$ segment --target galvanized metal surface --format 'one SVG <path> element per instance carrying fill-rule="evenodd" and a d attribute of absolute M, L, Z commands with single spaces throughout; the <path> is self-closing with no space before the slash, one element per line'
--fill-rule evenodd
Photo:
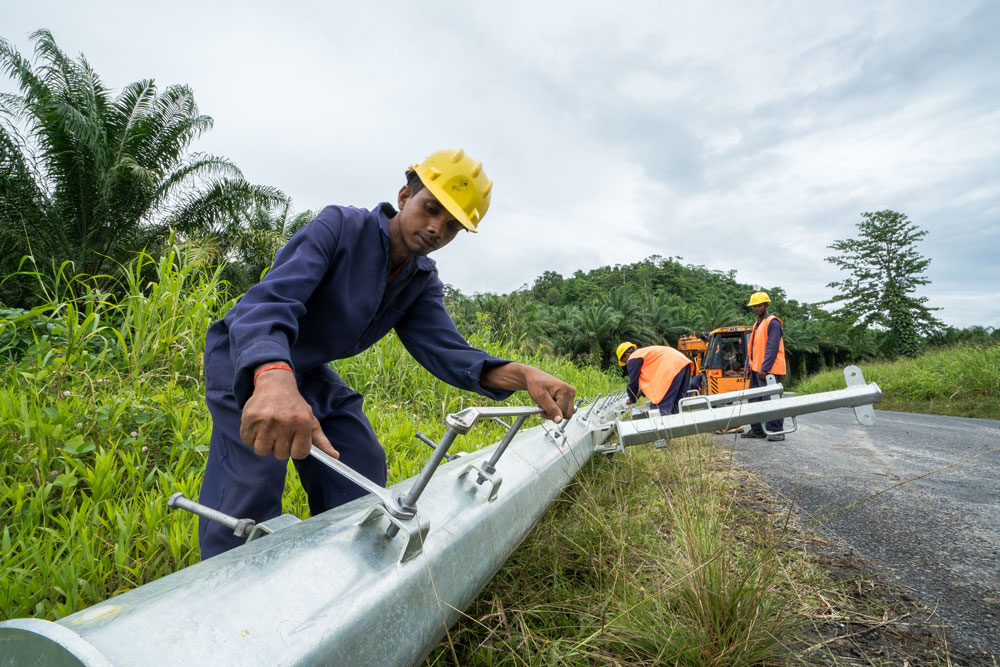
<path fill-rule="evenodd" d="M 666 416 L 654 415 L 646 419 L 631 421 L 617 421 L 616 426 L 620 440 L 621 448 L 687 435 L 710 432 L 715 430 L 756 423 L 836 408 L 869 405 L 881 402 L 882 392 L 875 383 L 851 386 L 845 389 L 809 395 L 780 398 L 749 404 L 739 404 Z"/>
<path fill-rule="evenodd" d="M 586 420 L 573 418 L 561 433 L 543 426 L 519 432 L 496 467 L 503 472 L 504 486 L 491 503 L 486 489 L 461 471 L 470 463 L 483 466 L 494 452 L 489 447 L 441 466 L 424 487 L 416 517 L 408 521 L 389 516 L 373 494 L 285 529 L 52 623 L 31 618 L 0 622 L 0 652 L 4 664 L 31 665 L 378 665 L 411 665 L 420 660 L 442 637 L 546 509 L 612 431 L 609 419 L 621 398 L 603 402 Z M 395 521 L 407 534 L 390 539 L 385 530 Z M 395 486 L 408 491 L 415 479 Z M 406 559 L 407 548 L 417 553 Z"/>
<path fill-rule="evenodd" d="M 678 402 L 678 411 L 682 412 L 691 410 L 718 407 L 739 402 L 747 402 L 751 399 L 758 398 L 766 398 L 780 394 L 784 391 L 781 384 L 774 382 L 769 382 L 768 386 L 709 395 L 704 395 L 695 393 L 681 398 Z M 651 412 L 651 404 L 646 403 L 626 409 L 632 420 L 646 418 Z M 774 376 L 768 375 L 770 381 L 774 381 Z"/>
<path fill-rule="evenodd" d="M 766 398 L 783 393 L 783 386 L 779 383 L 770 383 L 766 386 L 731 392 L 709 395 L 700 395 L 681 398 L 678 402 L 679 411 L 683 411 L 687 408 L 699 406 L 703 407 L 719 407 L 739 402 L 747 402 L 751 399 L 758 398 Z M 772 380 L 774 376 L 768 375 Z"/>

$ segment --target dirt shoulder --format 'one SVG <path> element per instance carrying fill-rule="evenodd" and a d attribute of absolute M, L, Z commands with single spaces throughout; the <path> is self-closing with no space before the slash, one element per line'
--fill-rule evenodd
<path fill-rule="evenodd" d="M 738 479 L 738 501 L 745 509 L 765 515 L 772 525 L 781 525 L 788 548 L 800 551 L 825 574 L 821 579 L 802 583 L 801 595 L 810 597 L 815 604 L 808 622 L 800 628 L 801 636 L 795 645 L 789 647 L 794 661 L 800 664 L 887 665 L 997 665 L 996 659 L 981 652 L 968 652 L 949 646 L 945 634 L 945 629 L 935 611 L 886 581 L 876 563 L 866 559 L 847 543 L 837 537 L 807 526 L 807 522 L 793 512 L 791 502 L 752 473 L 737 469 L 733 473 Z"/>

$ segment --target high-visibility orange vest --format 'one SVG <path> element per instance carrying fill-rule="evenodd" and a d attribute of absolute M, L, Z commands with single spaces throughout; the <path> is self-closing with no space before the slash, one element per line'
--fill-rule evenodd
<path fill-rule="evenodd" d="M 639 358 L 643 359 L 639 377 L 639 386 L 642 392 L 653 404 L 657 404 L 662 400 L 674 379 L 685 367 L 691 367 L 693 372 L 694 362 L 678 350 L 665 346 L 649 346 L 632 351 L 628 361 Z"/>
<path fill-rule="evenodd" d="M 749 342 L 750 364 L 751 371 L 761 372 L 768 339 L 768 329 L 771 319 L 777 319 L 781 324 L 781 320 L 772 314 L 768 314 L 765 318 L 761 319 L 754 323 Z M 786 374 L 785 354 L 782 336 L 779 340 L 779 345 L 777 355 L 771 368 L 766 371 L 777 376 Z"/>

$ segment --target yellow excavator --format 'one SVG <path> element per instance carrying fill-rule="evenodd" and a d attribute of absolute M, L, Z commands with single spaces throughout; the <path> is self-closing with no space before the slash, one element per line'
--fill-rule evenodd
<path fill-rule="evenodd" d="M 753 326 L 729 326 L 715 329 L 709 332 L 696 332 L 692 335 L 680 337 L 676 348 L 694 361 L 695 367 L 693 378 L 702 375 L 701 386 L 697 389 L 701 395 L 710 395 L 747 389 L 749 380 L 743 376 L 747 361 L 748 339 Z"/>

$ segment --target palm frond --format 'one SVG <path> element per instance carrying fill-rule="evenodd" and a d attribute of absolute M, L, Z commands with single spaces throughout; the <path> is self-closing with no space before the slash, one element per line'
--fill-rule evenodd
<path fill-rule="evenodd" d="M 286 200 L 285 194 L 275 187 L 254 185 L 242 179 L 225 179 L 213 182 L 209 187 L 185 198 L 179 207 L 170 212 L 165 221 L 167 225 L 182 232 L 209 229 L 213 224 L 223 220 L 235 218 L 243 211 L 256 206 L 275 206 Z"/>

